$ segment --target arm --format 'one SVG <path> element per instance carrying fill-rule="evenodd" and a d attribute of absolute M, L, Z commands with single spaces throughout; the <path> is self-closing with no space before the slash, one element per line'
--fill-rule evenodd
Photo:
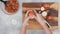
<path fill-rule="evenodd" d="M 21 34 L 26 34 L 27 26 L 28 26 L 28 22 L 29 18 L 26 18 L 23 23 L 21 31 Z"/>
<path fill-rule="evenodd" d="M 41 26 L 42 26 L 46 33 L 47 34 L 52 34 L 52 32 L 48 27 L 46 24 L 47 21 L 43 18 L 41 14 L 39 14 L 35 11 L 34 11 L 36 15 L 35 19 L 36 19 Z"/>
<path fill-rule="evenodd" d="M 27 14 L 28 16 L 28 11 L 25 16 L 25 19 L 23 23 L 22 28 L 20 34 L 26 34 L 27 26 L 29 25 L 28 22 L 31 17 L 29 16 L 28 18 Z"/>
<path fill-rule="evenodd" d="M 40 14 L 41 19 L 40 17 L 41 21 L 38 21 L 41 26 L 42 26 L 46 33 L 47 34 L 52 34 L 52 32 L 48 27 L 45 22 L 47 22 L 47 21 L 43 19 L 41 15 Z"/>
<path fill-rule="evenodd" d="M 21 33 L 19 34 L 26 34 L 26 32 L 27 26 L 22 26 Z"/>
<path fill-rule="evenodd" d="M 52 34 L 52 32 L 45 23 L 44 25 L 41 24 L 43 28 L 46 33 L 47 34 Z"/>
<path fill-rule="evenodd" d="M 45 29 L 46 34 L 52 34 L 52 32 L 46 25 L 44 26 L 43 27 L 44 31 Z"/>

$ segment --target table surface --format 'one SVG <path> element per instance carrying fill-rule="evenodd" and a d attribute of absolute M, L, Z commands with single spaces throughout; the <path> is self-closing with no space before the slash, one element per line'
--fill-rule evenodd
<path fill-rule="evenodd" d="M 20 34 L 22 23 L 22 3 L 25 2 L 56 2 L 58 0 L 51 0 L 53 1 L 49 0 L 18 0 L 20 4 L 20 5 L 19 9 L 17 13 L 13 15 L 8 15 L 3 12 L 5 11 L 2 11 L 2 7 L 4 7 L 4 3 L 3 5 L 0 1 L 0 34 Z M 41 34 L 39 33 L 44 34 L 43 31 L 39 30 L 29 30 L 28 29 L 27 34 L 38 34 L 36 33 Z M 55 34 L 59 33 L 58 32 L 58 29 L 57 31 L 53 31 L 54 33 Z M 14 21 L 15 21 L 15 22 L 14 23 Z"/>

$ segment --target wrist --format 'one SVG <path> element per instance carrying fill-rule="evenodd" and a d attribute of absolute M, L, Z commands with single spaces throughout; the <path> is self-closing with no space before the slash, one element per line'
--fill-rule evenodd
<path fill-rule="evenodd" d="M 25 22 L 21 25 L 23 26 L 25 26 L 23 27 L 30 25 L 26 22 Z"/>

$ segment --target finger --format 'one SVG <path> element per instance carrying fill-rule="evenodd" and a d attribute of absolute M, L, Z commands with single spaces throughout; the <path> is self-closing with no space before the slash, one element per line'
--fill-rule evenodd
<path fill-rule="evenodd" d="M 35 11 L 37 10 L 34 10 L 36 16 L 39 14 Z"/>
<path fill-rule="evenodd" d="M 28 19 L 31 19 L 32 17 L 33 16 L 28 16 Z"/>
<path fill-rule="evenodd" d="M 27 10 L 27 12 L 25 16 L 26 17 L 27 17 L 29 12 L 33 10 Z"/>
<path fill-rule="evenodd" d="M 35 16 L 30 16 L 26 18 L 28 19 L 26 20 L 33 19 L 35 18 Z"/>
<path fill-rule="evenodd" d="M 36 11 L 36 10 L 33 11 L 37 14 L 38 14 Z"/>
<path fill-rule="evenodd" d="M 36 16 L 34 14 L 31 18 L 31 19 L 35 19 Z"/>
<path fill-rule="evenodd" d="M 37 20 L 37 18 L 34 14 L 33 17 L 33 18 Z"/>
<path fill-rule="evenodd" d="M 29 11 L 29 9 L 25 15 L 26 18 L 28 15 Z"/>

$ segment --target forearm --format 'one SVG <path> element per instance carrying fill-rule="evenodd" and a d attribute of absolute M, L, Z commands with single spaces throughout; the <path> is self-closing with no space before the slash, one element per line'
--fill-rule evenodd
<path fill-rule="evenodd" d="M 22 25 L 21 34 L 26 34 L 26 32 L 28 24 L 28 19 L 30 18 L 26 19 L 25 19 Z"/>
<path fill-rule="evenodd" d="M 48 27 L 45 22 L 47 22 L 47 21 L 43 19 L 40 21 L 38 21 L 43 28 L 45 30 L 46 34 L 52 34 L 52 32 Z"/>
<path fill-rule="evenodd" d="M 45 22 L 44 24 L 43 22 L 43 26 L 41 23 L 41 25 L 45 31 L 46 33 L 47 34 L 52 34 L 52 32 L 48 27 Z"/>
<path fill-rule="evenodd" d="M 22 26 L 21 33 L 19 34 L 26 34 L 26 32 L 27 26 Z"/>
<path fill-rule="evenodd" d="M 43 26 L 44 31 L 45 29 L 46 34 L 52 34 L 52 32 L 48 27 L 46 24 L 45 26 Z"/>

